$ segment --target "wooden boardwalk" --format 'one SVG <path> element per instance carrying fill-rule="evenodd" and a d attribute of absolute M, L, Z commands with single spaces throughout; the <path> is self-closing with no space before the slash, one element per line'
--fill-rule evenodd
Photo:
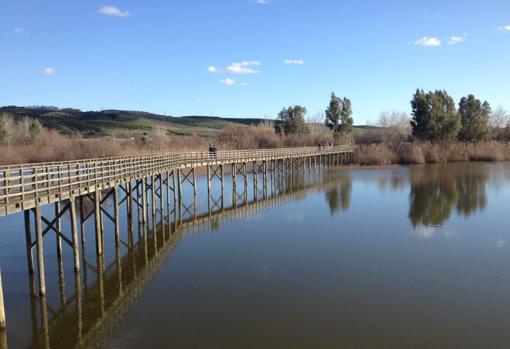
<path fill-rule="evenodd" d="M 46 291 L 44 264 L 44 237 L 50 232 L 55 234 L 56 240 L 57 257 L 62 265 L 62 247 L 67 244 L 72 250 L 75 274 L 80 272 L 80 241 L 83 248 L 86 240 L 86 222 L 93 220 L 96 255 L 102 260 L 104 249 L 105 219 L 112 221 L 116 252 L 122 244 L 120 225 L 121 218 L 127 221 L 127 247 L 132 248 L 135 243 L 133 234 L 135 223 L 142 228 L 142 236 L 146 239 L 148 230 L 173 217 L 175 222 L 183 222 L 183 216 L 196 214 L 198 189 L 196 168 L 204 168 L 206 175 L 206 191 L 209 213 L 219 207 L 224 208 L 223 202 L 226 178 L 231 183 L 233 203 L 236 207 L 239 198 L 245 203 L 249 178 L 252 182 L 255 197 L 262 190 L 261 197 L 271 188 L 282 184 L 286 179 L 319 173 L 326 167 L 350 164 L 354 158 L 353 148 L 346 146 L 314 147 L 187 153 L 121 157 L 5 166 L 0 166 L 0 217 L 22 212 L 24 217 L 27 261 L 29 275 L 37 274 L 38 293 L 44 298 Z M 219 182 L 221 202 L 214 200 L 211 187 L 214 181 Z M 184 203 L 183 189 L 192 189 L 193 203 L 188 206 Z M 0 328 L 5 325 L 0 274 Z M 70 224 L 65 226 L 61 222 L 64 216 L 69 218 Z M 239 196 L 237 185 L 244 187 L 243 195 Z M 52 204 L 54 208 L 50 212 L 42 207 Z"/>

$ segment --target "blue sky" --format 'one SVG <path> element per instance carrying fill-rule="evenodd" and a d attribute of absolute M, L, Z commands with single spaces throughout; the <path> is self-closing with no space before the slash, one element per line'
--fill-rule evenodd
<path fill-rule="evenodd" d="M 295 104 L 306 105 L 310 117 L 325 109 L 332 91 L 352 99 L 355 124 L 374 122 L 382 111 L 410 111 L 409 101 L 416 88 L 445 89 L 457 99 L 470 93 L 489 101 L 493 107 L 500 105 L 510 110 L 510 0 L 462 1 L 421 1 L 245 0 L 203 1 L 185 0 L 122 0 L 110 1 L 88 0 L 1 0 L 0 5 L 0 105 L 52 105 L 92 110 L 111 108 L 140 110 L 173 115 L 218 115 L 236 117 L 274 117 L 282 107 Z"/>

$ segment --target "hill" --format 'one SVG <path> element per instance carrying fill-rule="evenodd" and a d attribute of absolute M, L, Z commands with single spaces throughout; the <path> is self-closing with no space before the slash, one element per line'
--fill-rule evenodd
<path fill-rule="evenodd" d="M 111 137 L 119 139 L 126 139 L 158 135 L 178 136 L 195 134 L 201 136 L 210 137 L 218 135 L 221 129 L 230 123 L 245 125 L 255 125 L 272 120 L 260 118 L 234 118 L 214 116 L 170 116 L 140 111 L 114 110 L 90 111 L 83 111 L 71 108 L 60 108 L 44 106 L 27 107 L 11 106 L 0 107 L 0 114 L 7 113 L 16 118 L 27 116 L 38 119 L 44 127 L 57 130 L 63 134 L 68 135 L 80 134 L 85 137 L 90 138 Z M 371 126 L 354 126 L 355 132 L 375 128 Z"/>
<path fill-rule="evenodd" d="M 48 107 L 44 106 L 30 107 L 6 106 L 0 108 L 0 113 L 7 113 L 16 118 L 27 116 L 40 120 L 44 127 L 57 130 L 66 135 L 80 134 L 86 137 L 99 137 L 110 136 L 116 138 L 129 138 L 144 135 L 152 135 L 161 132 L 168 135 L 190 135 L 194 133 L 201 136 L 214 136 L 218 134 L 220 129 L 231 123 L 246 125 L 256 125 L 268 120 L 257 118 L 229 118 L 213 116 L 189 116 L 175 117 L 139 111 L 111 110 L 93 111 L 82 111 L 77 109 Z"/>

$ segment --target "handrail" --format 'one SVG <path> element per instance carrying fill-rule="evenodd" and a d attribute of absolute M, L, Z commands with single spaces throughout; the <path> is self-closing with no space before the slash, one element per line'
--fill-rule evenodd
<path fill-rule="evenodd" d="M 93 187 L 111 186 L 113 183 L 120 182 L 158 173 L 174 168 L 190 167 L 209 164 L 289 158 L 302 156 L 348 152 L 352 151 L 351 146 L 340 146 L 308 147 L 219 151 L 215 152 L 201 152 L 179 153 L 156 154 L 144 156 L 131 156 L 44 163 L 11 165 L 0 167 L 0 207 L 7 206 L 13 202 L 22 202 L 26 199 L 31 199 L 79 191 Z"/>

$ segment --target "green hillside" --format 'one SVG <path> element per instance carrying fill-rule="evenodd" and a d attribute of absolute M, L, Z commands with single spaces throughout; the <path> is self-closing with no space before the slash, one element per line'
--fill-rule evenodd
<path fill-rule="evenodd" d="M 178 117 L 162 115 L 138 111 L 111 110 L 95 111 L 81 111 L 77 109 L 66 108 L 62 109 L 50 107 L 27 107 L 7 106 L 0 108 L 0 113 L 7 113 L 17 118 L 27 116 L 39 119 L 45 127 L 57 130 L 62 133 L 69 135 L 80 134 L 86 137 L 100 137 L 109 136 L 117 138 L 128 138 L 143 135 L 152 135 L 158 133 L 169 135 L 187 135 L 196 134 L 202 136 L 213 136 L 218 134 L 220 129 L 224 127 L 229 123 L 234 123 L 246 125 L 256 125 L 267 120 L 259 118 L 231 118 L 200 116 L 188 116 Z"/>

